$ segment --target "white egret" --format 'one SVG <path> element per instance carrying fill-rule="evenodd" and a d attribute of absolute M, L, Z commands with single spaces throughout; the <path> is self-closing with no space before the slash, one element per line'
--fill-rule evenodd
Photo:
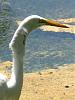
<path fill-rule="evenodd" d="M 11 78 L 7 80 L 5 76 L 4 78 L 4 76 L 0 74 L 0 100 L 19 100 L 19 99 L 21 92 L 23 81 L 23 58 L 25 50 L 25 42 L 28 35 L 31 31 L 43 25 L 49 25 L 61 27 L 65 28 L 69 28 L 68 27 L 64 25 L 54 21 L 46 19 L 42 17 L 36 15 L 32 15 L 28 17 L 23 20 L 19 26 L 14 34 L 14 35 L 10 43 L 9 42 L 9 47 L 11 48 L 13 55 L 13 62 L 12 71 Z"/>

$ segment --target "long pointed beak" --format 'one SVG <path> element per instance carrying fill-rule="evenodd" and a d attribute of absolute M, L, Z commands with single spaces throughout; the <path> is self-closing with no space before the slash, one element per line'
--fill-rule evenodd
<path fill-rule="evenodd" d="M 41 23 L 45 23 L 47 25 L 60 27 L 66 28 L 70 28 L 69 27 L 58 22 L 52 20 L 46 19 L 44 20 L 40 20 Z"/>

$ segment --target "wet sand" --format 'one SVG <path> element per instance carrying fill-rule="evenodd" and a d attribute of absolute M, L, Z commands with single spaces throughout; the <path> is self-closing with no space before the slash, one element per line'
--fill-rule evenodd
<path fill-rule="evenodd" d="M 67 65 L 58 66 L 60 67 L 57 69 L 53 69 L 43 70 L 39 72 L 32 73 L 28 73 L 24 74 L 23 86 L 21 95 L 20 100 L 75 100 L 75 64 L 71 64 Z M 8 76 L 9 77 L 11 73 L 11 72 L 7 70 L 7 69 L 11 67 L 11 62 L 3 62 L 5 63 L 1 63 L 0 66 L 0 72 L 1 72 Z"/>

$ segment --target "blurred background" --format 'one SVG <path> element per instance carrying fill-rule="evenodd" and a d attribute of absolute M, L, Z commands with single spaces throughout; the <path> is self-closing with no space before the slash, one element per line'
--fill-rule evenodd
<path fill-rule="evenodd" d="M 37 14 L 35 15 L 40 15 L 40 16 L 52 19 L 70 18 L 74 18 L 75 16 L 75 1 L 73 0 L 0 0 L 0 62 L 7 61 L 12 61 L 12 57 L 11 50 L 9 50 L 9 43 L 12 38 L 13 35 L 18 26 L 16 23 L 16 20 L 22 20 L 26 17 L 30 15 Z M 44 69 L 53 68 L 58 68 L 56 67 L 64 64 L 68 64 L 75 63 L 75 35 L 63 32 L 44 32 L 39 29 L 35 30 L 36 31 L 31 32 L 27 39 L 25 56 L 24 59 L 24 71 L 27 72 L 31 72 Z"/>

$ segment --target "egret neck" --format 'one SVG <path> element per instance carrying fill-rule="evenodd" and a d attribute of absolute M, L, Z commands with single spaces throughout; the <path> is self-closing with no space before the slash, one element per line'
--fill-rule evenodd
<path fill-rule="evenodd" d="M 15 33 L 12 40 L 11 41 L 9 45 L 10 49 L 11 47 L 13 57 L 13 61 L 12 72 L 11 77 L 9 81 L 7 83 L 8 88 L 13 88 L 14 87 L 19 89 L 19 91 L 22 87 L 23 81 L 23 59 L 25 51 L 25 45 L 27 34 L 28 34 L 26 30 L 24 29 L 26 28 L 18 28 Z"/>

